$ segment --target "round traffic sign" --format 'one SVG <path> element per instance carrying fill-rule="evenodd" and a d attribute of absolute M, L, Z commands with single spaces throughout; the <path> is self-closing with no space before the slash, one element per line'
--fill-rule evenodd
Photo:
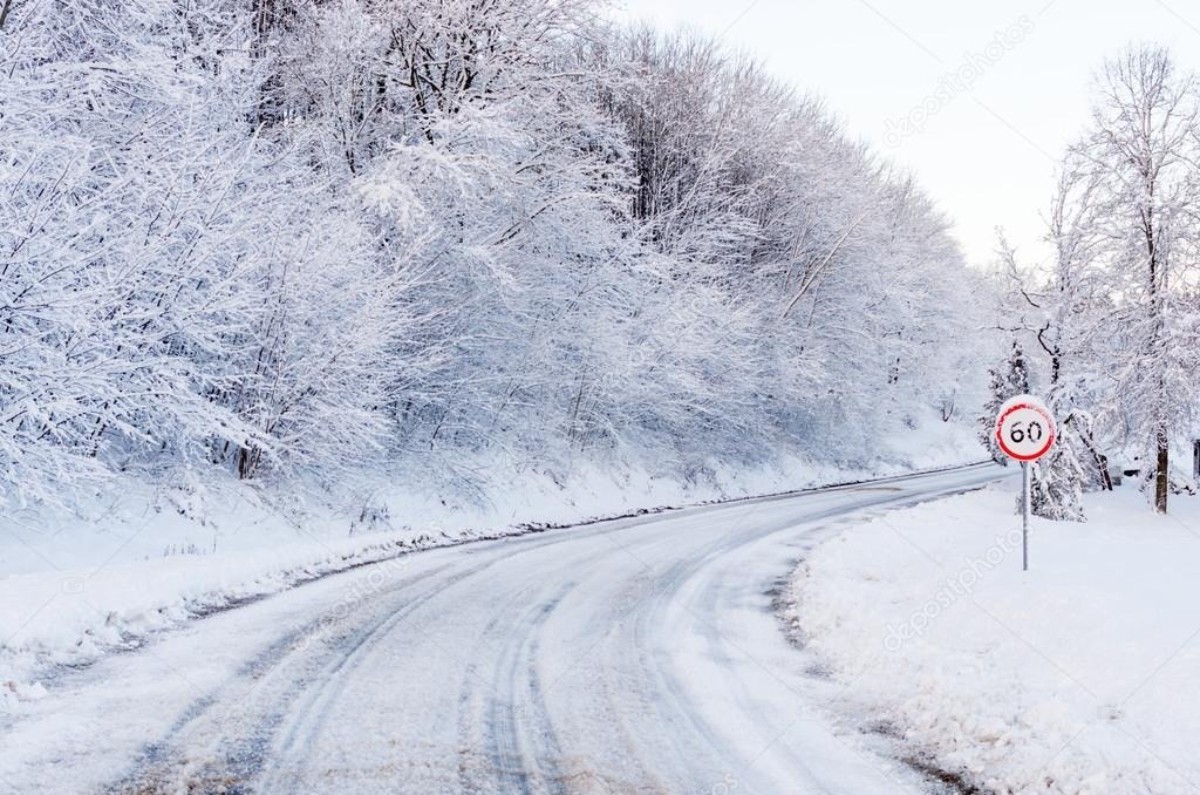
<path fill-rule="evenodd" d="M 1055 422 L 1048 408 L 1038 399 L 1029 395 L 1020 395 L 1005 402 L 1000 408 L 996 422 L 995 435 L 1001 451 L 1014 460 L 1025 462 L 1038 460 L 1050 450 L 1056 440 L 1057 430 Z"/>

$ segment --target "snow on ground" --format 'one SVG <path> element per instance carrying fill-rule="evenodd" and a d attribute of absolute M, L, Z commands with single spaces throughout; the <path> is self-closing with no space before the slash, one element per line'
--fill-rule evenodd
<path fill-rule="evenodd" d="M 1088 523 L 1076 524 L 1033 520 L 1029 572 L 1021 571 L 1020 519 L 1013 513 L 1020 480 L 1013 479 L 979 492 L 890 514 L 851 528 L 816 550 L 794 576 L 792 619 L 812 649 L 827 660 L 841 688 L 840 707 L 858 712 L 874 730 L 901 735 L 907 744 L 978 785 L 1004 793 L 1196 793 L 1200 787 L 1200 689 L 1196 685 L 1200 655 L 1200 498 L 1174 497 L 1170 516 L 1154 516 L 1133 485 L 1087 497 Z"/>
<path fill-rule="evenodd" d="M 279 505 L 240 483 L 168 489 L 126 484 L 81 506 L 71 517 L 30 510 L 10 513 L 0 520 L 0 713 L 42 696 L 47 665 L 86 665 L 108 651 L 139 645 L 147 635 L 225 607 L 277 592 L 328 573 L 422 549 L 530 530 L 530 524 L 569 524 L 636 511 L 773 492 L 979 459 L 979 450 L 963 427 L 933 422 L 913 437 L 926 442 L 921 456 L 897 448 L 888 463 L 861 470 L 794 460 L 786 465 L 751 471 L 715 470 L 702 482 L 689 484 L 629 469 L 619 477 L 594 469 L 572 472 L 565 489 L 550 476 L 526 474 L 494 486 L 486 504 L 452 506 L 387 484 L 364 490 L 359 510 L 333 509 L 318 494 Z"/>

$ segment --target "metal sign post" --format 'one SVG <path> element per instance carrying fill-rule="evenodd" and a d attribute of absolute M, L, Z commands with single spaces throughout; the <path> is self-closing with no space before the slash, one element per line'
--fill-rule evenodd
<path fill-rule="evenodd" d="M 1038 399 L 1029 395 L 1020 395 L 1009 400 L 1001 406 L 996 420 L 995 437 L 1001 450 L 1010 458 L 1020 462 L 1022 467 L 1022 571 L 1028 571 L 1028 540 L 1031 506 L 1031 476 L 1029 464 L 1040 459 L 1049 452 L 1057 438 L 1057 426 L 1048 408 Z"/>
<path fill-rule="evenodd" d="M 1028 571 L 1028 544 L 1029 522 L 1031 507 L 1031 488 L 1029 468 L 1029 462 L 1024 461 L 1021 463 L 1022 469 L 1022 553 L 1023 571 Z"/>

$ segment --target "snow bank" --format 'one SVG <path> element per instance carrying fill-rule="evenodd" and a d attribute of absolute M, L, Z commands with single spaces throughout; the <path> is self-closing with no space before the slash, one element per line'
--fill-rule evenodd
<path fill-rule="evenodd" d="M 326 575 L 424 549 L 490 536 L 480 532 L 466 531 L 456 534 L 379 533 L 368 537 L 292 544 L 279 548 L 204 556 L 180 556 L 92 568 L 15 575 L 0 579 L 0 638 L 0 712 L 17 708 L 21 701 L 37 699 L 46 693 L 42 683 L 29 680 L 53 674 L 54 665 L 82 666 L 111 651 L 138 647 L 154 632 L 176 627 L 188 620 L 251 601 Z M 509 529 L 530 532 L 537 528 Z"/>
<path fill-rule="evenodd" d="M 1019 480 L 984 491 L 890 514 L 844 532 L 817 550 L 794 576 L 792 621 L 814 651 L 826 658 L 843 688 L 840 707 L 858 712 L 875 730 L 901 735 L 926 761 L 990 790 L 1027 793 L 1190 793 L 1200 791 L 1200 693 L 1195 684 L 1200 655 L 1200 499 L 1174 498 L 1172 516 L 1155 517 L 1134 488 L 1088 497 L 1088 524 L 1034 522 L 1031 532 L 1031 571 L 1022 572 L 1019 518 L 1013 514 Z"/>

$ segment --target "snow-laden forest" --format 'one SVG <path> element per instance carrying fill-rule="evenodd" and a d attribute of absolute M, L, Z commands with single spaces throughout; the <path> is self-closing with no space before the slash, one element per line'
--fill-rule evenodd
<path fill-rule="evenodd" d="M 566 478 L 579 460 L 617 469 L 633 464 L 680 479 L 701 477 L 711 465 L 749 466 L 795 454 L 842 465 L 873 460 L 878 438 L 901 433 L 924 416 L 973 422 L 981 390 L 980 280 L 965 268 L 945 220 L 911 179 L 855 141 L 821 105 L 701 36 L 614 27 L 591 0 L 172 0 L 5 2 L 0 13 L 0 252 L 0 475 L 9 504 L 60 503 L 117 477 L 178 484 L 230 476 L 270 484 L 301 476 L 333 485 L 361 470 L 383 472 L 414 487 L 479 488 L 493 466 Z"/>

